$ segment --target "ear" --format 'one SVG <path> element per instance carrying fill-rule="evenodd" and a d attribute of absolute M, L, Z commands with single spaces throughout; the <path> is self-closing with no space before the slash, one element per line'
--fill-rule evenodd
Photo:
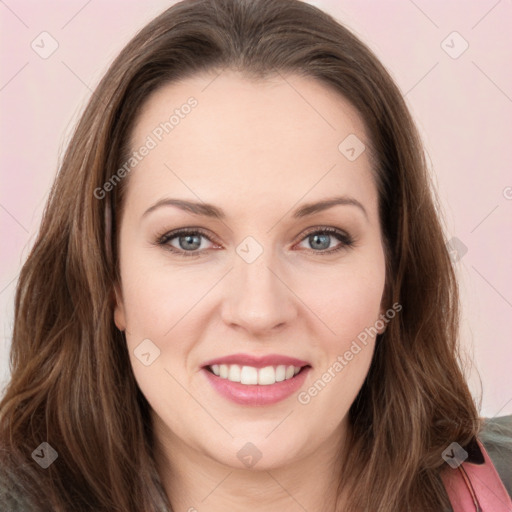
<path fill-rule="evenodd" d="M 124 331 L 126 328 L 126 318 L 124 305 L 121 291 L 117 283 L 114 287 L 114 321 L 116 326 L 120 331 Z"/>

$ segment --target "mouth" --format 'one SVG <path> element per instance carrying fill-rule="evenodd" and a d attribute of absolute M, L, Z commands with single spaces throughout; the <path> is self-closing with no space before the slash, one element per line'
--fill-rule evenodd
<path fill-rule="evenodd" d="M 274 404 L 287 398 L 299 390 L 312 367 L 308 362 L 288 357 L 271 355 L 260 357 L 239 354 L 210 361 L 201 368 L 202 372 L 213 389 L 219 393 L 223 398 L 240 405 L 261 406 Z"/>

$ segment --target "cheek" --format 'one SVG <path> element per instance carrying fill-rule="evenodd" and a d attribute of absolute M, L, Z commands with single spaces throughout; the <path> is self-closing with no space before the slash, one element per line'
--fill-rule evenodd
<path fill-rule="evenodd" d="M 372 256 L 366 261 L 362 260 L 356 265 L 349 265 L 340 268 L 339 272 L 330 274 L 321 294 L 318 290 L 311 298 L 316 301 L 316 307 L 324 312 L 322 318 L 335 334 L 324 329 L 325 336 L 317 338 L 318 347 L 326 356 L 316 369 L 315 377 L 298 396 L 298 402 L 306 408 L 310 414 L 325 418 L 324 427 L 334 428 L 349 409 L 365 379 L 373 356 L 374 346 L 385 282 L 385 261 L 383 256 Z M 379 251 L 375 251 L 373 255 L 380 255 Z"/>
<path fill-rule="evenodd" d="M 138 335 L 147 337 L 152 336 L 160 340 L 180 321 L 180 325 L 185 319 L 185 315 L 198 303 L 210 285 L 207 274 L 200 280 L 197 273 L 193 274 L 184 267 L 177 268 L 155 263 L 153 258 L 133 255 L 126 261 L 122 271 L 123 293 L 127 322 L 127 329 Z"/>
<path fill-rule="evenodd" d="M 310 417 L 323 418 L 321 429 L 329 430 L 335 428 L 346 414 L 358 393 L 367 375 L 373 355 L 376 335 L 376 323 L 379 319 L 380 308 L 385 278 L 378 273 L 360 273 L 350 272 L 332 280 L 322 293 L 310 298 L 316 301 L 316 307 L 323 311 L 322 322 L 329 326 L 329 330 L 319 326 L 324 335 L 315 337 L 316 348 L 321 356 L 313 377 L 297 396 L 298 401 Z"/>
<path fill-rule="evenodd" d="M 198 322 L 189 322 L 195 312 L 194 306 L 200 297 L 197 282 L 193 287 L 185 274 L 156 267 L 146 267 L 143 261 L 137 262 L 135 258 L 125 264 L 123 276 L 123 293 L 126 316 L 126 341 L 132 368 L 139 387 L 154 410 L 168 409 L 173 410 L 187 407 L 181 388 L 173 378 L 187 386 L 189 376 L 186 371 L 186 361 L 197 334 L 192 331 L 197 328 Z"/>
<path fill-rule="evenodd" d="M 379 317 L 385 282 L 385 266 L 383 257 L 371 262 L 362 261 L 357 264 L 340 265 L 334 272 L 332 268 L 325 270 L 324 274 L 317 272 L 305 281 L 302 279 L 302 290 L 298 293 L 310 310 L 314 312 L 317 316 L 319 332 L 325 333 L 324 340 L 330 340 L 331 349 L 341 349 L 348 343 L 367 328 L 374 326 Z"/>

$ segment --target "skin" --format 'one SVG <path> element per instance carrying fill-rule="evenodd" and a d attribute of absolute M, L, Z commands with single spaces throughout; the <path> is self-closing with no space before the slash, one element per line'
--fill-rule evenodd
<path fill-rule="evenodd" d="M 344 98 L 312 78 L 278 75 L 258 81 L 226 69 L 213 81 L 214 75 L 201 75 L 162 87 L 148 98 L 132 131 L 132 148 L 139 148 L 153 130 L 192 95 L 199 103 L 130 173 L 119 235 L 121 283 L 116 291 L 115 323 L 125 333 L 135 378 L 152 408 L 158 470 L 175 511 L 213 511 L 226 510 L 283 511 L 324 510 L 334 501 L 333 483 L 343 468 L 334 468 L 334 456 L 343 449 L 348 427 L 348 411 L 367 374 L 374 348 L 374 337 L 306 406 L 298 402 L 296 394 L 276 404 L 261 407 L 241 406 L 224 399 L 211 386 L 201 369 L 206 360 L 235 353 L 280 354 L 304 359 L 313 366 L 301 390 L 308 390 L 350 347 L 354 339 L 384 313 L 385 259 L 379 222 L 377 190 L 367 150 L 351 163 L 337 148 L 341 141 L 352 132 L 368 146 L 368 138 L 361 118 Z M 210 203 L 225 210 L 224 221 L 195 214 L 165 205 L 145 215 L 147 209 L 165 197 Z M 187 239 L 175 237 L 164 246 L 156 244 L 161 235 L 175 229 L 200 227 L 211 239 L 200 237 L 201 244 L 194 257 L 182 257 L 169 251 L 169 245 L 186 253 Z M 357 199 L 367 212 L 353 205 L 339 205 L 303 218 L 293 218 L 293 211 L 302 205 L 341 195 Z M 320 248 L 312 244 L 307 232 L 335 227 L 354 238 L 354 246 L 346 247 L 332 234 Z M 248 235 L 253 237 L 264 251 L 253 263 L 247 263 L 235 250 Z M 160 349 L 160 356 L 147 367 L 133 353 L 143 339 L 149 339 Z M 263 454 L 255 465 L 247 469 L 236 454 L 249 441 Z M 342 250 L 328 255 L 327 250 L 341 245 Z"/>

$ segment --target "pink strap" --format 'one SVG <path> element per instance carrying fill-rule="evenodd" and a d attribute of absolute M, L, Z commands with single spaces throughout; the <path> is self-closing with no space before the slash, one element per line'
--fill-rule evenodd
<path fill-rule="evenodd" d="M 465 461 L 455 469 L 448 467 L 441 472 L 441 476 L 449 497 L 454 512 L 512 512 L 512 501 L 499 476 L 490 458 L 481 442 L 477 441 L 486 463 L 478 464 Z"/>

